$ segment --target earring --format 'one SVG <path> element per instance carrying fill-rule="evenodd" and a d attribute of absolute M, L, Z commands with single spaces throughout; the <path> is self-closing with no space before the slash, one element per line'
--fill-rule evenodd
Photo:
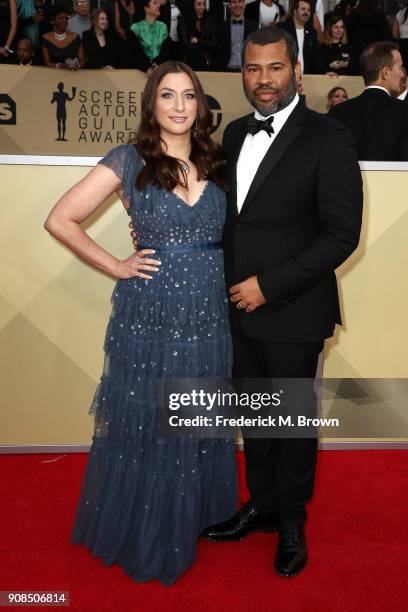
<path fill-rule="evenodd" d="M 195 139 L 197 137 L 198 127 L 198 115 L 196 115 L 194 126 L 194 128 L 193 135 Z"/>

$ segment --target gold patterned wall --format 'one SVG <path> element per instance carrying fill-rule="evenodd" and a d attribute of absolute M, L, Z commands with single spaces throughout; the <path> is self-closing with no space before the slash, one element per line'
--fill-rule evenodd
<path fill-rule="evenodd" d="M 60 195 L 87 172 L 89 168 L 0 165 L 1 222 L 0 227 L 0 445 L 74 445 L 89 444 L 92 432 L 92 421 L 87 412 L 100 375 L 103 361 L 102 345 L 110 307 L 109 301 L 114 281 L 83 263 L 43 229 L 43 223 L 50 209 Z M 408 172 L 364 172 L 365 198 L 364 226 L 360 248 L 339 272 L 345 326 L 327 343 L 324 374 L 331 377 L 408 377 L 408 361 L 406 357 L 408 297 L 407 257 L 408 215 L 406 195 L 408 191 Z M 133 251 L 127 225 L 128 218 L 120 202 L 112 198 L 86 222 L 86 231 L 104 247 L 119 257 L 126 257 Z M 399 423 L 391 414 L 389 426 L 398 434 Z"/>

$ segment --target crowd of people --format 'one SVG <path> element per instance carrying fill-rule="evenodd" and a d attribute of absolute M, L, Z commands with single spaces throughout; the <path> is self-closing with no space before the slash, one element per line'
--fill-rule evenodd
<path fill-rule="evenodd" d="M 361 75 L 359 59 L 364 49 L 375 41 L 398 41 L 404 65 L 408 64 L 408 0 L 403 0 L 399 12 L 391 20 L 377 7 L 377 0 L 342 0 L 330 11 L 325 14 L 322 0 L 255 0 L 246 3 L 241 0 L 112 0 L 0 0 L 0 63 L 11 63 L 23 65 L 42 65 L 59 69 L 99 68 L 103 69 L 132 68 L 149 73 L 166 60 L 182 60 L 196 71 L 240 71 L 243 41 L 255 29 L 273 25 L 292 34 L 298 46 L 299 60 L 304 74 Z"/>
<path fill-rule="evenodd" d="M 272 0 L 228 0 L 227 4 L 220 0 L 55 0 L 55 4 L 49 4 L 50 0 L 0 0 L 0 62 L 28 65 L 41 65 L 55 69 L 76 70 L 86 68 L 111 70 L 122 68 L 142 70 L 149 76 L 163 63 L 169 60 L 182 61 L 195 71 L 240 71 L 244 40 L 258 30 L 273 27 L 290 34 L 297 51 L 300 68 L 296 85 L 298 94 L 306 105 L 301 74 L 324 74 L 334 77 L 345 75 L 362 75 L 365 85 L 363 94 L 350 100 L 347 90 L 340 84 L 331 88 L 327 95 L 326 109 L 330 115 L 347 126 L 352 133 L 360 160 L 408 160 L 408 115 L 405 103 L 401 108 L 395 98 L 408 102 L 407 89 L 408 27 L 408 0 L 404 0 L 392 23 L 377 7 L 376 0 L 343 0 L 325 15 L 322 0 L 282 0 L 282 4 Z M 395 124 L 395 130 L 384 128 L 384 135 L 377 133 L 372 143 L 372 124 L 382 124 L 382 116 L 391 116 Z"/>

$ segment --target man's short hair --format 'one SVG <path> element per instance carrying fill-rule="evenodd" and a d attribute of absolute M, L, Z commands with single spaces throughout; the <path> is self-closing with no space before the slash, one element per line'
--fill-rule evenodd
<path fill-rule="evenodd" d="M 371 44 L 365 48 L 360 57 L 360 70 L 364 80 L 365 85 L 369 85 L 378 80 L 381 70 L 385 67 L 392 68 L 394 61 L 393 51 L 399 51 L 399 47 L 396 43 L 389 41 L 379 41 Z"/>
<path fill-rule="evenodd" d="M 34 48 L 34 46 L 31 40 L 27 38 L 22 38 L 18 40 L 17 47 L 22 43 L 23 43 L 29 46 L 30 50 L 33 50 Z"/>
<path fill-rule="evenodd" d="M 278 43 L 282 40 L 285 40 L 288 55 L 293 68 L 298 60 L 298 48 L 293 36 L 284 30 L 281 29 L 274 26 L 270 26 L 255 30 L 245 39 L 242 51 L 242 65 L 244 65 L 246 48 L 249 44 L 264 46 L 269 44 Z"/>
<path fill-rule="evenodd" d="M 300 2 L 304 2 L 310 5 L 311 11 L 313 7 L 313 3 L 312 0 L 295 0 L 292 5 L 292 15 L 295 9 L 296 10 L 297 10 L 299 6 Z"/>

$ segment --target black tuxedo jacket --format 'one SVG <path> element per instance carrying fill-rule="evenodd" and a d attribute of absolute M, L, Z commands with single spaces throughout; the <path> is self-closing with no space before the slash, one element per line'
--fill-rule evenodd
<path fill-rule="evenodd" d="M 248 115 L 229 124 L 224 133 L 223 144 L 227 155 L 230 185 L 228 197 L 226 222 L 223 239 L 227 288 L 256 274 L 262 293 L 268 302 L 249 314 L 231 307 L 232 327 L 239 325 L 248 336 L 269 341 L 292 342 L 312 342 L 331 336 L 336 323 L 341 323 L 335 269 L 346 260 L 358 245 L 360 232 L 363 199 L 361 173 L 348 131 L 340 124 L 298 103 L 261 162 L 239 215 L 236 204 L 237 177 L 236 165 L 247 130 Z"/>
<path fill-rule="evenodd" d="M 219 43 L 218 52 L 221 69 L 225 69 L 230 61 L 231 51 L 231 23 L 229 18 L 228 20 L 219 24 L 218 39 Z M 257 23 L 248 19 L 244 18 L 244 40 L 252 32 L 258 28 Z"/>
<path fill-rule="evenodd" d="M 324 73 L 324 66 L 318 50 L 317 33 L 310 20 L 306 25 L 305 29 L 303 49 L 304 71 L 305 74 L 320 74 Z M 292 35 L 297 45 L 296 27 L 293 18 L 289 17 L 287 20 L 277 23 L 275 26 L 285 30 Z"/>
<path fill-rule="evenodd" d="M 353 136 L 359 160 L 398 161 L 408 161 L 408 109 L 406 104 L 388 95 L 385 91 L 377 89 L 367 89 L 361 95 L 335 106 L 330 110 L 329 115 L 349 128 Z"/>

